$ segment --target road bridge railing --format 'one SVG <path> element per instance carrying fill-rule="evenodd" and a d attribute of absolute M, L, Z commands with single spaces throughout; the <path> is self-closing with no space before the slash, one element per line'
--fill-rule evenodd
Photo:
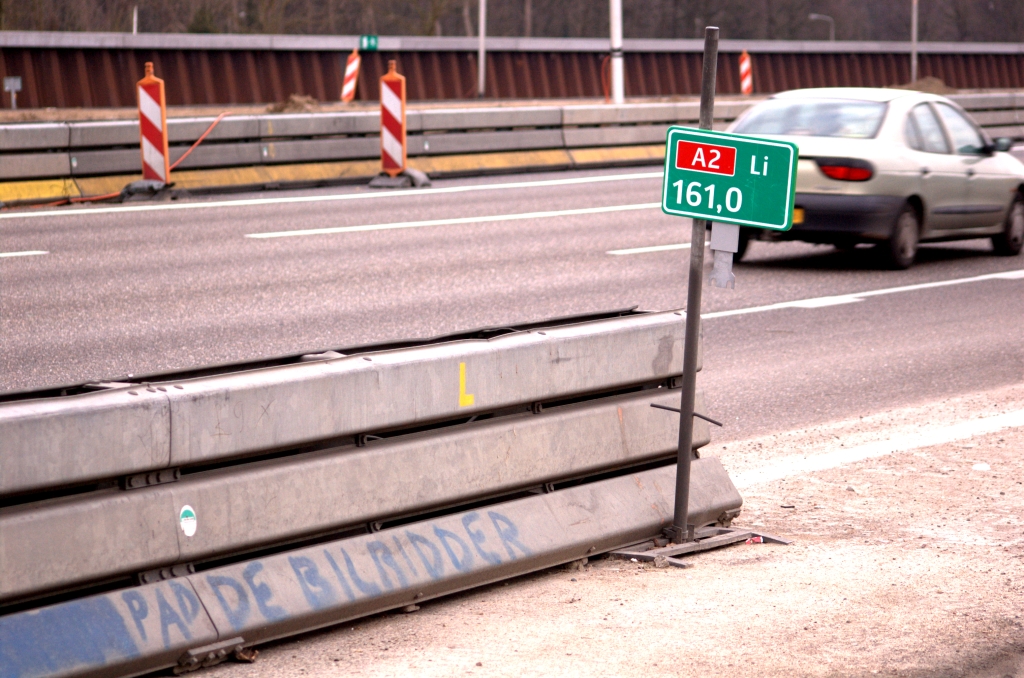
<path fill-rule="evenodd" d="M 511 328 L 484 339 L 455 339 L 393 349 L 309 354 L 287 364 L 257 369 L 231 368 L 204 376 L 80 385 L 78 394 L 22 398 L 0 403 L 0 567 L 0 659 L 8 676 L 127 674 L 173 665 L 193 669 L 253 643 L 419 601 L 642 541 L 671 521 L 679 420 L 658 409 L 679 406 L 684 314 L 671 311 L 655 313 L 620 312 L 602 317 Z M 743 502 L 716 458 L 695 459 L 690 504 L 695 524 L 728 524 Z M 693 449 L 710 442 L 708 424 L 697 419 Z"/>

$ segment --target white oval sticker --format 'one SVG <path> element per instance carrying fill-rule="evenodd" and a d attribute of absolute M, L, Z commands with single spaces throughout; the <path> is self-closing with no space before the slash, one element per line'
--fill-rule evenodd
<path fill-rule="evenodd" d="M 195 534 L 197 527 L 197 519 L 195 511 L 188 504 L 182 507 L 179 516 L 180 526 L 186 537 L 191 537 Z"/>

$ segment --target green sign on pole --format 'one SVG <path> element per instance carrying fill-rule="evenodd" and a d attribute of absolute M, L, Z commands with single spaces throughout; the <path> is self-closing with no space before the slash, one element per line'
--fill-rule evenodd
<path fill-rule="evenodd" d="M 359 43 L 360 45 L 360 51 L 377 51 L 378 47 L 378 35 L 361 35 Z"/>
<path fill-rule="evenodd" d="M 668 214 L 781 231 L 787 230 L 792 226 L 798 154 L 798 147 L 792 143 L 721 132 L 673 126 L 668 131 L 664 173 L 662 210 Z"/>

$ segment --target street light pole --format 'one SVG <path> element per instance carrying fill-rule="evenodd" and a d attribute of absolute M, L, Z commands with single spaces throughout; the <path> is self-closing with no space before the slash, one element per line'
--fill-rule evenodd
<path fill-rule="evenodd" d="M 622 41 L 623 37 L 622 24 L 622 0 L 610 0 L 610 42 L 611 64 L 611 91 L 612 99 L 615 104 L 620 105 L 624 103 L 623 60 Z"/>
<path fill-rule="evenodd" d="M 829 33 L 831 42 L 835 42 L 835 24 L 834 20 L 831 16 L 815 13 L 811 13 L 808 17 L 809 20 L 827 21 L 829 24 Z"/>
<path fill-rule="evenodd" d="M 911 35 L 911 83 L 917 82 L 918 77 L 918 0 L 912 0 Z"/>
<path fill-rule="evenodd" d="M 487 0 L 479 0 L 479 29 L 478 34 L 479 38 L 478 47 L 478 73 L 477 96 L 481 98 L 485 96 L 486 51 L 486 18 Z"/>

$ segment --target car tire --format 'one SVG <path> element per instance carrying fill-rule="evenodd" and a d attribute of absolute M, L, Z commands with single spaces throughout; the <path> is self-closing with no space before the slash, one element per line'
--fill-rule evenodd
<path fill-rule="evenodd" d="M 908 203 L 902 209 L 896 219 L 892 234 L 889 239 L 880 245 L 881 252 L 884 262 L 888 268 L 899 270 L 907 269 L 913 264 L 917 253 L 920 229 L 920 220 L 914 207 Z"/>
<path fill-rule="evenodd" d="M 1012 203 L 1008 214 L 1003 232 L 991 237 L 994 251 L 998 256 L 1014 256 L 1020 254 L 1024 245 L 1024 201 L 1019 194 Z"/>
<path fill-rule="evenodd" d="M 742 227 L 740 230 L 738 241 L 738 249 L 733 258 L 736 263 L 742 260 L 747 251 L 749 243 L 754 236 L 753 229 Z"/>

